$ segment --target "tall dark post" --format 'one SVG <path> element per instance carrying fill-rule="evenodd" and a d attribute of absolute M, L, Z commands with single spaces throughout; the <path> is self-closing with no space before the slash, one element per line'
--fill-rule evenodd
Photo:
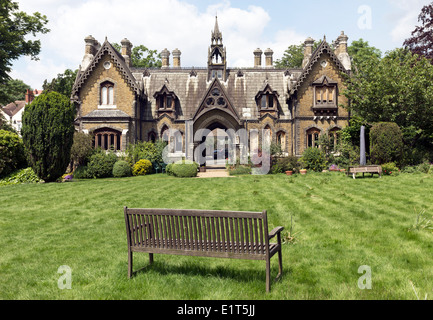
<path fill-rule="evenodd" d="M 361 126 L 360 139 L 360 164 L 361 166 L 365 166 L 366 164 L 366 155 L 365 136 L 365 126 Z"/>

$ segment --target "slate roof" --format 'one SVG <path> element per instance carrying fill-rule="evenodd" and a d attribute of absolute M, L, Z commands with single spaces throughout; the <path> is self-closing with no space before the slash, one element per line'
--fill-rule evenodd
<path fill-rule="evenodd" d="M 12 117 L 16 114 L 23 108 L 25 107 L 26 103 L 26 101 L 17 101 L 10 103 L 3 107 L 2 110 L 5 113 L 9 116 Z"/>

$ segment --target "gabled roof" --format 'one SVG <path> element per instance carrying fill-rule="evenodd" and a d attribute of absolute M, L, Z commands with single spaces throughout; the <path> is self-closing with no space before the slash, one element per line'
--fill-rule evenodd
<path fill-rule="evenodd" d="M 333 61 L 341 72 L 349 74 L 349 72 L 343 65 L 335 54 L 333 50 L 325 40 L 323 40 L 314 52 L 311 57 L 308 64 L 305 67 L 296 84 L 291 91 L 291 95 L 297 91 L 313 69 L 313 67 L 324 53 L 328 53 Z"/>
<path fill-rule="evenodd" d="M 255 97 L 256 101 L 262 95 L 267 93 L 269 94 L 273 94 L 279 97 L 279 95 L 277 91 L 273 90 L 270 84 L 266 81 L 265 81 L 263 86 L 261 90 L 259 91 Z"/>
<path fill-rule="evenodd" d="M 26 103 L 26 101 L 16 101 L 11 103 L 10 103 L 5 106 L 2 108 L 1 109 L 4 113 L 11 117 L 12 117 L 16 114 L 23 108 L 25 107 Z"/>
<path fill-rule="evenodd" d="M 226 91 L 223 87 L 218 79 L 219 78 L 215 78 L 213 82 L 211 84 L 203 97 L 199 106 L 192 119 L 196 119 L 203 114 L 208 111 L 212 110 L 219 109 L 232 114 L 233 118 L 234 117 L 238 122 L 240 118 L 228 96 L 227 92 Z M 206 100 L 210 97 L 211 93 L 215 88 L 219 89 L 221 93 L 221 96 L 224 97 L 227 102 L 227 106 L 226 108 L 216 107 L 210 108 L 206 106 Z"/>
<path fill-rule="evenodd" d="M 106 39 L 102 46 L 95 55 L 88 67 L 83 71 L 78 73 L 77 77 L 72 90 L 71 98 L 74 99 L 74 97 L 78 92 L 96 67 L 105 54 L 109 54 L 118 68 L 122 74 L 127 83 L 136 94 L 140 94 L 141 90 L 136 80 L 132 74 L 124 59 L 121 55 Z"/>

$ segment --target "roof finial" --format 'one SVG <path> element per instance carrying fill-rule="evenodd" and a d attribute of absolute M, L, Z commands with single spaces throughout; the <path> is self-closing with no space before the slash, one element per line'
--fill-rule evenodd
<path fill-rule="evenodd" d="M 222 43 L 222 33 L 220 32 L 217 18 L 217 14 L 215 18 L 215 23 L 214 30 L 212 32 L 212 38 L 211 36 L 212 44 L 215 40 L 216 44 L 218 44 L 218 42 Z"/>

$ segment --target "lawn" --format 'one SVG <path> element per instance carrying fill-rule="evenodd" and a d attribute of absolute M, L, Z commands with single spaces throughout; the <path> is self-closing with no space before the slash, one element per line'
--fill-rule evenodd
<path fill-rule="evenodd" d="M 367 177 L 354 180 L 340 173 L 323 173 L 289 177 L 284 175 L 240 176 L 234 178 L 184 179 L 169 177 L 164 174 L 116 179 L 85 180 L 63 183 L 16 185 L 0 187 L 0 276 L 0 299 L 224 299 L 402 299 L 433 298 L 433 232 L 428 227 L 433 215 L 432 191 L 433 187 L 433 176 L 422 174 L 402 174 L 396 177 Z M 284 225 L 283 266 L 283 278 L 273 284 L 271 293 L 265 293 L 265 262 L 162 255 L 155 255 L 155 263 L 149 268 L 147 254 L 134 254 L 134 270 L 142 268 L 132 279 L 127 279 L 127 247 L 123 211 L 123 206 L 133 207 L 268 211 L 269 229 Z M 67 265 L 72 269 L 71 289 L 58 289 L 59 267 Z M 362 265 L 371 269 L 371 289 L 360 289 L 357 282 L 364 274 L 357 271 Z M 277 257 L 272 258 L 272 277 L 278 273 Z M 416 221 L 419 212 L 425 219 Z M 293 240 L 288 234 L 292 226 Z"/>

